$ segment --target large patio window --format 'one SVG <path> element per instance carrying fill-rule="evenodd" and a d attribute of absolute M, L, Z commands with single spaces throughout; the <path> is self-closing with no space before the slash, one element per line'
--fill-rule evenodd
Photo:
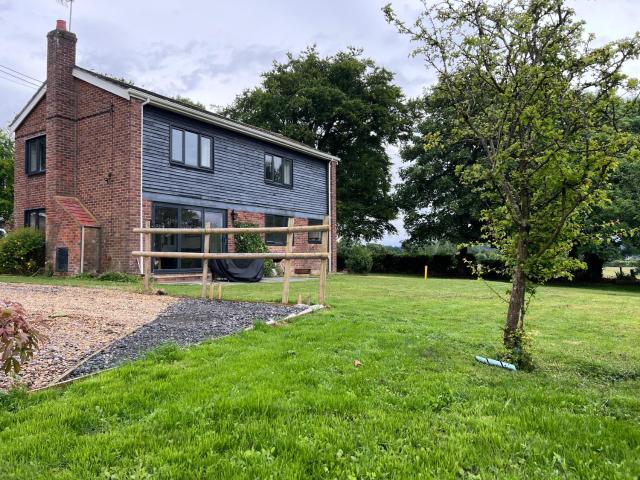
<path fill-rule="evenodd" d="M 157 203 L 154 207 L 153 216 L 153 226 L 159 228 L 199 228 L 209 223 L 214 227 L 226 227 L 226 211 L 222 210 L 199 207 L 162 204 Z M 158 251 L 179 252 L 202 252 L 204 235 L 196 234 L 187 234 L 183 235 L 171 234 L 164 235 L 156 234 L 154 238 L 154 250 Z M 179 271 L 200 270 L 202 266 L 202 261 L 198 259 L 157 258 L 153 268 L 163 271 L 170 270 Z M 221 236 L 213 236 L 210 246 L 210 252 L 221 252 L 226 250 L 226 239 Z"/>

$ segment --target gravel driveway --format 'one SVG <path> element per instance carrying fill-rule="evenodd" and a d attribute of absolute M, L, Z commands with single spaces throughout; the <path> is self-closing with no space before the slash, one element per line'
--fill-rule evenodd
<path fill-rule="evenodd" d="M 241 302 L 221 302 L 191 299 L 181 299 L 170 306 L 152 322 L 143 326 L 131 334 L 116 341 L 106 349 L 87 361 L 71 373 L 67 378 L 73 378 L 116 366 L 126 361 L 141 357 L 146 352 L 164 343 L 175 343 L 181 346 L 193 345 L 207 339 L 228 335 L 245 329 L 257 321 L 267 321 L 281 319 L 291 314 L 298 313 L 308 307 L 303 305 L 285 306 L 272 304 Z"/>
<path fill-rule="evenodd" d="M 31 388 L 38 388 L 50 383 L 84 358 L 154 319 L 178 299 L 164 296 L 155 296 L 124 292 L 120 290 L 0 283 L 0 298 L 21 303 L 27 311 L 30 323 L 48 338 L 43 347 L 35 354 L 34 358 L 25 364 L 17 378 L 7 376 L 0 372 L 0 390 L 8 388 L 17 381 Z"/>

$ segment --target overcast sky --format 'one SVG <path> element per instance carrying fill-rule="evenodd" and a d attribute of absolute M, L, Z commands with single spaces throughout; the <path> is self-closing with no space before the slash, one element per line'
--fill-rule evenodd
<path fill-rule="evenodd" d="M 397 81 L 409 96 L 419 95 L 435 78 L 417 58 L 409 58 L 411 44 L 384 21 L 381 8 L 389 0 L 333 0 L 311 1 L 289 0 L 182 0 L 173 2 L 162 0 L 77 0 L 74 5 L 71 29 L 78 36 L 77 63 L 83 67 L 133 80 L 138 85 L 170 96 L 183 95 L 200 101 L 209 107 L 227 105 L 240 91 L 258 84 L 260 73 L 269 69 L 274 60 L 284 60 L 287 51 L 298 52 L 315 43 L 323 54 L 331 54 L 348 46 L 362 47 L 366 54 L 395 73 Z M 6 127 L 35 91 L 6 73 L 7 67 L 40 80 L 46 77 L 46 33 L 54 28 L 56 18 L 68 19 L 68 9 L 54 0 L 0 0 L 0 66 L 6 68 L 0 70 L 0 127 Z M 571 2 L 580 17 L 587 21 L 587 28 L 602 42 L 633 34 L 640 26 L 640 0 L 576 0 Z M 414 19 L 421 3 L 416 0 L 394 0 L 393 6 L 406 19 Z M 398 220 L 400 235 L 385 238 L 385 243 L 396 244 L 404 236 Z M 634 63 L 629 73 L 640 76 L 640 65 Z M 393 152 L 396 172 L 398 166 L 397 155 Z"/>

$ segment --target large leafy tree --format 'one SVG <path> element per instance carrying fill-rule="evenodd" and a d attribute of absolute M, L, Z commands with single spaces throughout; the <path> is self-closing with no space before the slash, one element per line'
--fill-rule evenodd
<path fill-rule="evenodd" d="M 393 74 L 362 55 L 361 50 L 351 49 L 323 58 L 313 46 L 297 56 L 289 54 L 285 63 L 275 62 L 272 70 L 264 73 L 261 85 L 242 93 L 223 113 L 235 119 L 274 131 L 339 157 L 340 161 L 337 171 L 337 192 L 338 234 L 344 238 L 369 240 L 381 237 L 386 232 L 395 230 L 390 221 L 395 218 L 397 211 L 391 193 L 390 159 L 385 148 L 398 139 L 405 121 L 405 110 L 403 92 L 393 81 Z"/>
<path fill-rule="evenodd" d="M 590 280 L 600 280 L 602 276 L 602 269 L 605 262 L 628 255 L 638 254 L 640 249 L 640 161 L 636 158 L 625 158 L 620 160 L 618 168 L 612 173 L 608 193 L 608 200 L 602 204 L 593 209 L 585 220 L 586 229 L 589 234 L 577 244 L 576 252 L 587 263 L 587 270 L 581 275 Z M 621 127 L 637 136 L 640 136 L 640 106 L 635 102 L 628 105 L 626 118 L 621 122 Z"/>
<path fill-rule="evenodd" d="M 573 243 L 582 232 L 584 213 L 604 199 L 608 181 L 619 160 L 634 151 L 634 136 L 618 127 L 624 105 L 616 96 L 626 88 L 636 87 L 622 73 L 623 66 L 640 53 L 638 37 L 612 42 L 600 47 L 592 46 L 593 37 L 585 34 L 584 26 L 562 0 L 501 0 L 494 2 L 475 0 L 445 0 L 426 7 L 413 24 L 404 23 L 388 5 L 385 10 L 388 20 L 418 44 L 416 51 L 438 75 L 441 91 L 456 108 L 456 124 L 451 136 L 439 140 L 447 145 L 469 137 L 480 143 L 483 153 L 465 172 L 466 180 L 478 186 L 486 185 L 483 195 L 490 200 L 491 207 L 483 211 L 483 234 L 505 257 L 513 277 L 504 332 L 504 344 L 514 350 L 520 349 L 526 309 L 527 288 L 555 277 L 567 276 L 582 263 L 569 256 Z"/>
<path fill-rule="evenodd" d="M 14 143 L 10 136 L 6 131 L 0 129 L 0 215 L 4 220 L 8 220 L 11 216 L 13 212 L 13 194 L 14 172 Z"/>
<path fill-rule="evenodd" d="M 471 139 L 465 139 L 447 144 L 437 141 L 442 137 L 452 138 L 456 115 L 455 109 L 439 91 L 436 86 L 430 94 L 420 101 L 414 102 L 416 125 L 400 152 L 401 157 L 405 165 L 400 171 L 401 182 L 396 191 L 398 205 L 404 214 L 404 226 L 409 236 L 407 243 L 414 247 L 440 240 L 446 240 L 456 243 L 476 242 L 481 238 L 480 217 L 483 201 L 473 187 L 463 183 L 458 172 L 474 163 L 482 152 L 480 145 Z M 431 148 L 425 148 L 425 144 L 431 144 Z"/>

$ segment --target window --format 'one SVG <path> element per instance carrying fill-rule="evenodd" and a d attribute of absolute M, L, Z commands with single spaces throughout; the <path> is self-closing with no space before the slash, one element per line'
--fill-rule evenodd
<path fill-rule="evenodd" d="M 153 226 L 163 228 L 196 228 L 201 227 L 210 222 L 213 227 L 226 227 L 226 211 L 222 210 L 155 203 L 153 217 Z M 201 252 L 203 247 L 203 235 L 195 234 L 180 235 L 176 234 L 159 234 L 154 236 L 154 250 L 170 252 Z M 200 259 L 157 258 L 154 261 L 154 268 L 158 270 L 191 270 L 203 268 Z M 226 236 L 214 235 L 210 247 L 211 251 L 218 252 L 226 250 Z"/>
<path fill-rule="evenodd" d="M 322 242 L 322 236 L 323 232 L 308 232 L 308 243 L 311 244 L 321 244 Z M 308 219 L 308 224 L 309 226 L 318 225 L 322 225 L 324 221 L 317 219 Z"/>
<path fill-rule="evenodd" d="M 213 139 L 193 132 L 172 127 L 170 139 L 171 162 L 194 168 L 199 168 L 209 170 L 213 170 Z"/>
<path fill-rule="evenodd" d="M 271 215 L 267 214 L 265 217 L 265 227 L 287 227 L 288 223 L 289 217 L 276 215 Z M 266 233 L 265 236 L 265 244 L 270 245 L 281 246 L 286 245 L 287 241 L 287 233 Z"/>
<path fill-rule="evenodd" d="M 25 150 L 25 170 L 27 174 L 36 174 L 45 172 L 46 166 L 46 145 L 45 136 L 41 136 L 39 137 L 33 138 L 26 141 Z"/>
<path fill-rule="evenodd" d="M 269 154 L 265 154 L 265 181 L 291 187 L 292 185 L 292 160 Z"/>
<path fill-rule="evenodd" d="M 27 227 L 35 228 L 44 232 L 46 225 L 46 214 L 45 209 L 41 208 L 39 209 L 35 209 L 25 210 L 24 215 L 24 226 Z"/>

